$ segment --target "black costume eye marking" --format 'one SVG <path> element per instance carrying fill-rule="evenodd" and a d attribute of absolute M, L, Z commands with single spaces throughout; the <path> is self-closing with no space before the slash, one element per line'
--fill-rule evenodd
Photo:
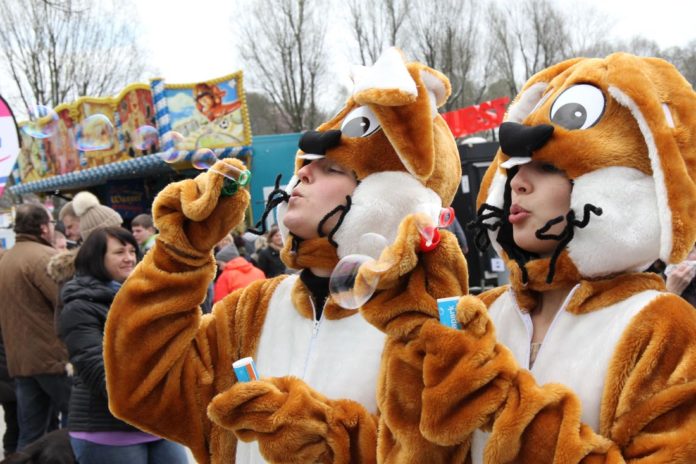
<path fill-rule="evenodd" d="M 371 110 L 366 106 L 362 106 L 355 109 L 348 114 L 342 123 L 341 130 L 342 135 L 349 137 L 367 137 L 376 131 L 381 128 L 381 126 L 377 118 Z"/>
<path fill-rule="evenodd" d="M 562 92 L 560 96 L 556 99 L 551 108 L 550 117 L 552 122 L 569 130 L 590 128 L 598 122 L 603 114 L 606 105 L 606 101 L 604 95 L 601 90 L 592 85 L 586 84 L 579 84 L 571 87 Z"/>

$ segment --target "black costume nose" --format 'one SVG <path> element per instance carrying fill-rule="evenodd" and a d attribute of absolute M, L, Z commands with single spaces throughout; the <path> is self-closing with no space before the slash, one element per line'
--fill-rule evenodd
<path fill-rule="evenodd" d="M 527 126 L 512 122 L 505 122 L 500 126 L 499 133 L 499 138 L 501 150 L 509 157 L 532 157 L 533 151 L 537 150 L 544 146 L 550 138 L 554 130 L 553 126 L 544 124 L 533 126 Z"/>
<path fill-rule="evenodd" d="M 311 154 L 324 155 L 327 150 L 336 146 L 340 143 L 341 134 L 341 130 L 330 130 L 325 132 L 313 131 L 306 131 L 301 137 L 299 141 L 299 148 L 307 154 Z"/>

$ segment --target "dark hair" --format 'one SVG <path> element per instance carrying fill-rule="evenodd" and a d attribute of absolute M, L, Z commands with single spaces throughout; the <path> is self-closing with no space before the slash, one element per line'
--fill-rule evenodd
<path fill-rule="evenodd" d="M 152 216 L 148 214 L 140 214 L 133 219 L 131 223 L 131 228 L 135 226 L 139 226 L 146 229 L 149 228 L 154 228 Z"/>
<path fill-rule="evenodd" d="M 268 232 L 267 239 L 270 240 L 274 237 L 273 236 L 279 233 L 281 233 L 277 224 L 273 224 L 275 225 L 272 225 Z"/>
<path fill-rule="evenodd" d="M 75 268 L 77 274 L 92 276 L 104 282 L 112 281 L 112 277 L 106 269 L 104 265 L 104 259 L 107 249 L 108 237 L 112 237 L 118 240 L 123 245 L 129 244 L 133 246 L 136 252 L 136 259 L 140 262 L 141 254 L 137 242 L 131 233 L 127 230 L 121 227 L 108 227 L 98 229 L 91 233 L 81 246 L 75 259 Z"/>
<path fill-rule="evenodd" d="M 49 223 L 52 219 L 49 213 L 42 205 L 33 203 L 28 203 L 16 206 L 14 224 L 14 232 L 20 234 L 27 234 L 35 236 L 40 236 L 42 232 L 41 226 Z"/>

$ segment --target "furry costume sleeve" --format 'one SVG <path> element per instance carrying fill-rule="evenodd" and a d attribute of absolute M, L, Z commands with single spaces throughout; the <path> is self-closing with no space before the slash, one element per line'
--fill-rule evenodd
<path fill-rule="evenodd" d="M 234 294 L 216 306 L 213 315 L 202 317 L 199 307 L 214 273 L 214 263 L 211 250 L 216 241 L 241 220 L 248 203 L 248 192 L 241 190 L 232 196 L 218 200 L 223 184 L 222 176 L 203 174 L 193 180 L 187 180 L 170 185 L 159 194 L 152 208 L 156 223 L 161 232 L 155 246 L 145 257 L 120 290 L 110 310 L 105 330 L 104 356 L 110 407 L 115 415 L 143 429 L 190 446 L 198 462 L 234 461 L 235 441 L 232 434 L 212 424 L 206 416 L 206 409 L 212 397 L 232 384 L 231 362 L 241 353 L 253 349 L 236 327 L 253 327 L 248 320 L 263 319 L 263 314 L 255 314 L 256 305 L 244 305 L 245 311 L 234 311 L 244 301 L 253 301 L 264 309 L 263 300 L 270 295 L 278 280 L 260 281 L 240 292 Z"/>
<path fill-rule="evenodd" d="M 420 429 L 426 438 L 442 445 L 466 443 L 475 428 L 490 429 L 491 435 L 484 453 L 486 463 L 597 463 L 601 462 L 682 463 L 692 462 L 696 449 L 692 439 L 696 426 L 696 317 L 692 307 L 676 295 L 666 294 L 656 299 L 639 313 L 624 334 L 617 348 L 611 365 L 601 411 L 602 420 L 600 434 L 580 422 L 581 405 L 578 398 L 565 386 L 554 384 L 539 386 L 529 372 L 519 368 L 509 351 L 498 343 L 484 304 L 474 297 L 463 297 L 458 306 L 458 318 L 465 329 L 459 331 L 447 328 L 433 320 L 424 324 L 420 337 L 424 347 L 423 380 L 425 386 L 422 397 L 423 405 Z"/>
<path fill-rule="evenodd" d="M 424 347 L 419 333 L 424 323 L 438 316 L 436 299 L 466 294 L 468 290 L 468 274 L 465 260 L 454 235 L 446 231 L 441 231 L 442 240 L 435 250 L 421 254 L 416 252 L 420 237 L 412 215 L 402 222 L 396 242 L 385 251 L 380 258 L 381 262 L 394 263 L 387 271 L 379 273 L 381 289 L 361 310 L 366 319 L 389 336 L 384 350 L 378 395 L 378 404 L 380 408 L 380 440 L 378 450 L 378 462 L 419 463 L 441 463 L 464 462 L 468 448 L 468 441 L 438 444 L 425 439 L 419 430 L 422 414 L 421 398 L 424 386 L 422 378 Z"/>
<path fill-rule="evenodd" d="M 204 174 L 194 179 L 171 184 L 156 198 L 154 214 L 160 233 L 156 244 L 120 290 L 109 313 L 105 334 L 104 354 L 110 405 L 114 414 L 142 429 L 184 444 L 191 448 L 198 462 L 234 462 L 236 442 L 235 432 L 244 440 L 258 439 L 262 453 L 272 462 L 374 462 L 376 442 L 376 419 L 358 404 L 347 400 L 332 401 L 316 393 L 300 380 L 291 378 L 273 379 L 236 385 L 231 366 L 235 360 L 255 353 L 269 301 L 276 287 L 286 276 L 256 282 L 217 303 L 211 315 L 202 316 L 199 307 L 214 273 L 214 262 L 210 249 L 242 218 L 248 202 L 248 194 L 242 190 L 231 197 L 218 200 L 223 183 L 221 177 Z"/>

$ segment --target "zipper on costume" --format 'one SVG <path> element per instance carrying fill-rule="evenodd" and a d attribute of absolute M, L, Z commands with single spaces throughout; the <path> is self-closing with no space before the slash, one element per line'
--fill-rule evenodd
<path fill-rule="evenodd" d="M 576 284 L 571 290 L 566 297 L 554 317 L 545 334 L 541 344 L 536 354 L 535 361 L 539 358 L 545 346 L 545 342 L 548 338 L 549 335 L 556 326 L 556 324 L 562 313 L 566 311 L 567 306 L 568 306 L 571 299 L 576 290 L 580 287 L 580 284 Z M 529 358 L 529 354 L 528 352 L 527 361 L 527 367 L 530 371 L 534 366 L 530 366 Z M 528 346 L 529 351 L 531 351 L 531 346 L 532 334 L 530 333 Z M 533 326 L 531 318 L 531 315 L 528 315 L 531 326 L 533 331 Z"/>
<path fill-rule="evenodd" d="M 310 360 L 314 347 L 315 341 L 318 335 L 319 330 L 321 323 L 321 319 L 317 320 L 316 315 L 316 310 L 314 302 L 311 296 L 309 299 L 312 307 L 313 317 L 313 321 L 312 334 L 310 342 L 305 360 L 302 377 L 303 380 L 306 379 L 306 375 Z M 322 311 L 322 317 L 324 312 Z M 325 303 L 324 307 L 327 305 Z"/>

